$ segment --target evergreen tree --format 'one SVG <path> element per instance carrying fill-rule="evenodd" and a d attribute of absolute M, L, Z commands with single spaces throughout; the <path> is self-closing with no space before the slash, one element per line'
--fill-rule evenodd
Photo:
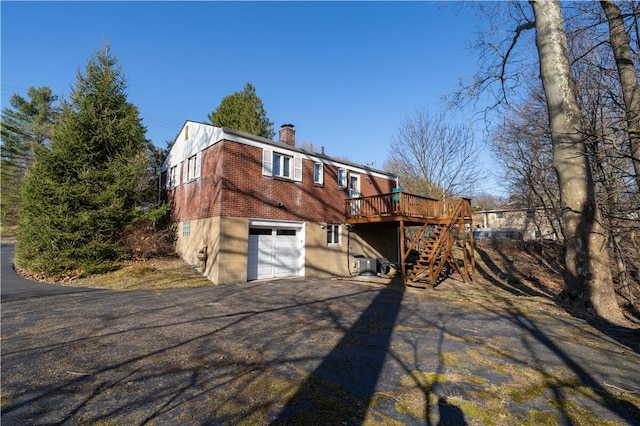
<path fill-rule="evenodd" d="M 17 224 L 17 219 L 19 200 L 19 195 L 23 177 L 31 160 L 35 146 L 44 145 L 50 140 L 52 126 L 58 111 L 56 104 L 57 98 L 48 87 L 35 88 L 31 87 L 27 93 L 30 99 L 26 99 L 15 93 L 10 99 L 11 108 L 4 108 L 2 112 L 1 131 L 2 141 L 0 163 L 1 182 L 0 213 L 1 222 L 4 231 Z"/>
<path fill-rule="evenodd" d="M 274 137 L 275 133 L 273 127 L 273 123 L 268 118 L 261 99 L 257 95 L 255 88 L 251 83 L 246 83 L 243 90 L 232 94 L 223 98 L 218 108 L 207 116 L 213 125 L 221 127 L 223 126 L 271 139 Z"/>
<path fill-rule="evenodd" d="M 142 125 L 137 107 L 127 101 L 126 83 L 117 61 L 107 45 L 103 51 L 96 51 L 89 60 L 84 72 L 78 71 L 76 86 L 72 91 L 70 101 L 63 101 L 60 118 L 54 128 L 50 149 L 39 147 L 24 180 L 16 250 L 16 263 L 28 270 L 53 274 L 71 270 L 79 270 L 90 273 L 111 267 L 113 262 L 122 259 L 126 254 L 122 241 L 123 234 L 137 222 L 149 214 L 144 204 L 150 200 L 155 189 L 150 175 L 151 143 L 145 138 L 146 128 Z"/>

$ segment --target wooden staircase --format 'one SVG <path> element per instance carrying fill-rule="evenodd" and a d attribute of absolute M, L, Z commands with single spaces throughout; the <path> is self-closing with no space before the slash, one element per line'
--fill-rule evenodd
<path fill-rule="evenodd" d="M 345 204 L 345 223 L 353 225 L 362 224 L 398 225 L 400 238 L 400 255 L 399 264 L 403 282 L 407 285 L 424 288 L 432 288 L 454 270 L 458 272 L 465 282 L 471 282 L 475 269 L 472 211 L 470 199 L 464 198 L 443 201 L 398 191 L 392 193 L 346 199 Z M 405 230 L 407 226 L 420 228 L 408 245 Z M 416 251 L 420 252 L 417 259 L 413 256 Z"/>
<path fill-rule="evenodd" d="M 432 288 L 439 282 L 447 277 L 451 270 L 457 270 L 465 280 L 471 279 L 466 270 L 460 268 L 458 260 L 453 253 L 454 246 L 461 233 L 465 233 L 465 222 L 462 213 L 462 204 L 458 204 L 445 222 L 434 224 L 425 224 L 409 246 L 409 250 L 413 249 L 424 234 L 428 231 L 428 236 L 413 267 L 407 274 L 407 285 L 424 288 Z"/>

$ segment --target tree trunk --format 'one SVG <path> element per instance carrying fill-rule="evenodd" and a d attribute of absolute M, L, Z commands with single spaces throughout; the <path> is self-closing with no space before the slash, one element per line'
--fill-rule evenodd
<path fill-rule="evenodd" d="M 617 292 L 625 297 L 630 304 L 634 307 L 635 299 L 627 277 L 627 270 L 625 257 L 621 247 L 619 230 L 613 219 L 616 215 L 615 208 L 615 196 L 617 192 L 612 181 L 606 172 L 605 163 L 606 159 L 606 155 L 600 145 L 600 141 L 604 140 L 605 136 L 601 134 L 592 144 L 595 163 L 594 167 L 603 189 L 605 193 L 604 199 L 604 203 L 600 204 L 603 209 L 605 222 L 612 255 L 616 268 L 614 282 L 617 280 Z"/>
<path fill-rule="evenodd" d="M 612 47 L 618 71 L 621 88 L 625 105 L 625 111 L 631 150 L 632 161 L 634 170 L 637 189 L 640 193 L 640 87 L 632 59 L 629 39 L 625 31 L 624 22 L 619 8 L 615 2 L 611 0 L 600 1 L 600 3 L 608 19 L 610 38 L 610 43 Z"/>
<path fill-rule="evenodd" d="M 575 308 L 593 310 L 596 315 L 616 323 L 625 321 L 616 299 L 610 268 L 607 239 L 600 221 L 600 215 L 596 204 L 593 181 L 586 154 L 585 138 L 580 130 L 580 112 L 576 97 L 576 91 L 570 68 L 568 48 L 559 1 L 555 0 L 531 1 L 536 21 L 536 42 L 540 63 L 540 73 L 546 97 L 553 147 L 553 163 L 558 176 L 564 226 L 565 248 L 565 270 L 563 299 Z"/>

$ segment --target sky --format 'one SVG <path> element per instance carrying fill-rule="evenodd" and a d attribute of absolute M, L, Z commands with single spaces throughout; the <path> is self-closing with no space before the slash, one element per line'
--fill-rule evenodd
<path fill-rule="evenodd" d="M 456 90 L 459 79 L 473 74 L 478 66 L 476 57 L 467 47 L 473 40 L 477 16 L 471 4 L 455 2 L 206 2 L 19 2 L 1 1 L 1 104 L 6 108 L 13 92 L 25 96 L 29 87 L 49 86 L 60 98 L 68 98 L 79 70 L 83 70 L 92 53 L 109 43 L 122 68 L 128 84 L 128 100 L 138 107 L 150 140 L 159 147 L 174 139 L 186 120 L 208 122 L 208 114 L 215 110 L 225 96 L 241 90 L 247 82 L 253 84 L 276 131 L 285 123 L 295 124 L 297 144 L 313 144 L 317 151 L 323 146 L 326 154 L 382 169 L 398 126 L 419 107 L 436 113 L 442 109 L 442 98 Z M 500 175 L 487 152 L 479 159 L 492 174 L 477 191 L 501 195 Z M 470 121 L 475 112 L 471 110 L 451 116 L 452 121 Z"/>

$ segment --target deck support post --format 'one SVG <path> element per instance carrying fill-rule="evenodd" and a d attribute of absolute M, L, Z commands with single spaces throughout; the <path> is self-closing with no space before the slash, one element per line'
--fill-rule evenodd
<path fill-rule="evenodd" d="M 401 219 L 399 223 L 400 229 L 400 249 L 401 257 L 400 262 L 402 281 L 403 285 L 406 285 L 406 266 L 405 262 L 407 257 L 405 251 L 405 237 L 404 220 Z"/>

